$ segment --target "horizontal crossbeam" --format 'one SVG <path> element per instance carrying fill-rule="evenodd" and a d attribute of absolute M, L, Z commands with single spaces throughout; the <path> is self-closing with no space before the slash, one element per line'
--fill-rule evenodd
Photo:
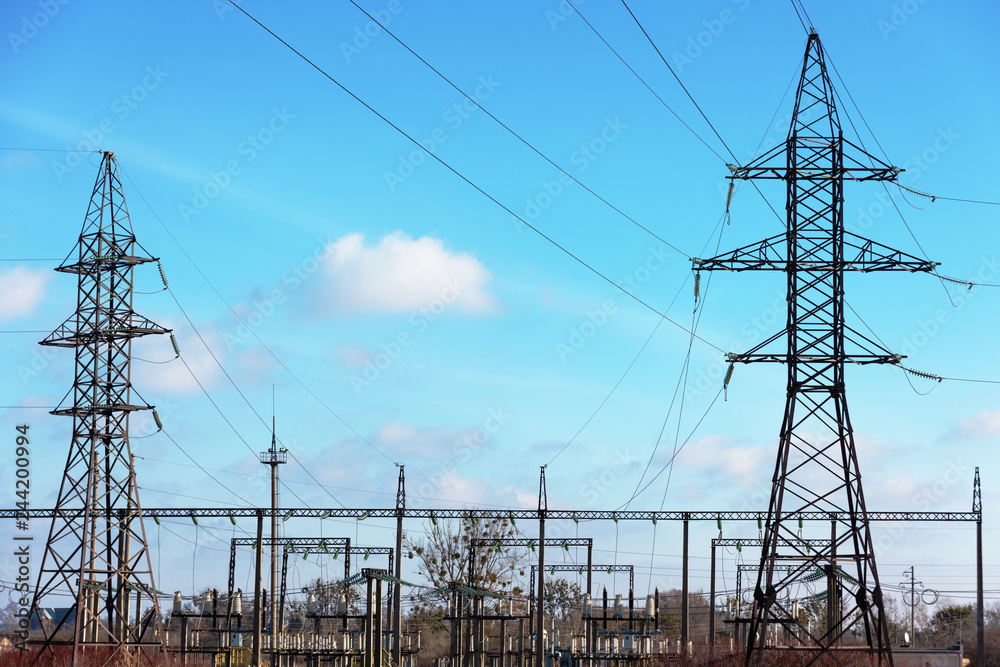
<path fill-rule="evenodd" d="M 610 521 L 763 521 L 767 519 L 767 511 L 618 511 L 596 510 L 559 510 L 547 509 L 546 520 Z M 510 510 L 482 509 L 407 509 L 402 511 L 404 518 L 417 519 L 495 519 L 538 520 L 538 511 L 532 509 Z M 272 509 L 251 507 L 223 508 L 143 508 L 142 515 L 151 518 L 242 518 L 271 517 Z M 273 511 L 274 516 L 294 518 L 353 518 L 359 520 L 370 518 L 395 519 L 400 511 L 393 508 L 278 508 Z M 982 520 L 982 512 L 927 512 L 889 511 L 867 513 L 869 521 L 890 522 L 945 522 L 952 521 L 975 522 Z M 26 509 L 0 508 L 0 519 L 37 519 L 52 518 L 57 512 L 53 509 Z M 845 512 L 812 511 L 793 514 L 795 518 L 800 518 L 804 521 L 848 521 L 851 517 Z M 58 512 L 62 518 L 80 517 L 85 513 L 82 508 L 73 510 L 64 508 Z M 112 514 L 128 511 L 113 509 Z"/>

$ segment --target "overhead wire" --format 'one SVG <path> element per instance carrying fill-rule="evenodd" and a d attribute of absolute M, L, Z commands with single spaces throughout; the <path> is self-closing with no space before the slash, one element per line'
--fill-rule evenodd
<path fill-rule="evenodd" d="M 120 169 L 160 225 L 185 257 L 210 288 L 240 323 L 244 325 L 253 337 L 276 362 L 316 401 L 362 442 L 391 462 L 393 460 L 372 443 L 335 411 L 298 377 L 272 349 L 261 340 L 252 327 L 249 326 L 217 289 L 162 220 L 125 170 L 119 165 Z"/>
<path fill-rule="evenodd" d="M 705 121 L 733 159 L 737 160 L 735 155 L 708 117 L 698 104 L 662 53 L 635 14 L 633 13 L 626 0 L 621 0 L 622 4 L 661 59 Z"/>
<path fill-rule="evenodd" d="M 516 213 L 439 156 L 425 148 L 420 142 L 359 97 L 322 68 L 304 55 L 249 13 L 233 0 L 228 0 L 233 6 L 295 54 L 301 59 L 409 141 L 422 150 L 426 151 L 429 156 L 464 182 L 533 231 L 542 238 L 614 288 L 661 317 L 674 326 L 690 333 L 683 325 L 666 316 L 656 308 L 636 295 L 630 292 L 551 237 L 520 215 Z M 701 342 L 722 352 L 725 351 L 702 337 L 697 337 Z"/>
<path fill-rule="evenodd" d="M 828 48 L 824 44 L 823 48 L 824 54 L 840 84 L 864 126 L 887 162 L 891 164 L 892 161 L 874 133 L 841 74 L 837 68 Z M 883 188 L 904 226 L 922 255 L 926 262 L 931 262 L 929 256 L 906 219 L 886 183 L 882 180 L 880 184 Z M 868 154 L 868 150 L 863 138 L 855 126 L 847 105 L 843 103 L 838 90 L 834 88 L 834 93 L 841 102 L 844 113 L 856 135 L 862 149 Z M 935 267 L 930 271 L 938 279 L 949 300 L 954 307 L 958 307 L 947 288 L 944 279 Z"/>
<path fill-rule="evenodd" d="M 617 213 L 636 226 L 690 260 L 690 255 L 665 239 L 624 212 L 605 198 L 586 185 L 546 155 L 484 107 L 474 97 L 469 95 L 416 52 L 354 0 L 349 0 L 355 7 L 376 24 L 399 44 L 459 93 L 536 154 Z"/>
<path fill-rule="evenodd" d="M 625 0 L 621 0 L 622 4 L 654 50 L 668 69 L 687 96 L 737 165 L 741 164 L 739 160 L 700 106 L 658 47 L 645 28 L 633 12 Z M 778 220 L 783 223 L 785 222 L 760 189 L 755 181 L 749 179 L 749 182 Z M 726 161 L 720 156 L 721 161 Z"/>
<path fill-rule="evenodd" d="M 652 478 L 636 493 L 625 503 L 618 508 L 619 510 L 623 509 L 639 495 L 640 495 L 665 471 L 672 465 L 674 460 L 683 450 L 690 441 L 719 398 L 723 392 L 721 386 L 718 392 L 676 452 Z"/>
<path fill-rule="evenodd" d="M 602 35 L 596 28 L 578 9 L 571 0 L 566 0 L 567 3 L 573 10 L 595 34 L 629 70 L 680 123 L 711 152 L 721 161 L 725 163 L 725 159 L 714 149 L 687 123 L 669 106 L 666 102 L 636 71 Z"/>
<path fill-rule="evenodd" d="M 650 342 L 663 320 L 658 320 L 656 325 L 615 385 L 611 389 L 596 409 L 572 437 L 548 462 L 546 466 L 550 464 L 571 445 L 597 415 L 621 384 Z M 669 312 L 687 284 L 689 276 L 687 275 L 664 312 Z M 719 221 L 702 250 L 706 248 L 715 232 L 722 229 L 725 215 Z"/>

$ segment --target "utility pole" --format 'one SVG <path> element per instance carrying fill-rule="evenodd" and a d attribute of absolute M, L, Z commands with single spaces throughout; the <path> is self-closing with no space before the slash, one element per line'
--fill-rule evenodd
<path fill-rule="evenodd" d="M 261 642 L 262 626 L 261 619 L 262 615 L 261 596 L 261 576 L 263 541 L 263 512 L 258 509 L 255 551 L 255 564 L 254 575 L 255 581 L 254 590 L 253 627 L 252 650 L 252 667 L 261 667 Z"/>
<path fill-rule="evenodd" d="M 287 450 L 283 447 L 277 449 L 275 425 L 275 417 L 272 413 L 272 440 L 270 449 L 259 454 L 261 463 L 270 466 L 271 482 L 271 527 L 270 534 L 271 550 L 270 591 L 269 595 L 270 607 L 269 619 L 270 629 L 271 664 L 275 665 L 278 637 L 278 585 L 278 553 L 279 549 L 278 538 L 278 466 L 287 463 Z"/>
<path fill-rule="evenodd" d="M 772 270 L 786 274 L 788 315 L 784 329 L 746 352 L 727 354 L 729 363 L 777 362 L 787 364 L 786 404 L 780 435 L 744 663 L 761 665 L 770 627 L 779 627 L 792 615 L 784 598 L 802 577 L 829 563 L 840 571 L 851 567 L 850 580 L 840 577 L 854 589 L 840 597 L 849 605 L 824 632 L 801 632 L 806 646 L 816 650 L 813 660 L 831 659 L 830 652 L 861 623 L 869 650 L 892 663 L 885 612 L 845 391 L 845 364 L 898 364 L 903 358 L 845 325 L 844 273 L 895 270 L 931 272 L 936 265 L 845 231 L 843 221 L 845 177 L 853 182 L 895 181 L 901 169 L 886 164 L 844 139 L 835 104 L 835 93 L 825 65 L 825 53 L 815 31 L 808 36 L 791 125 L 786 141 L 745 166 L 730 165 L 731 181 L 771 179 L 786 181 L 786 230 L 781 234 L 709 259 L 693 259 L 694 270 Z M 843 525 L 830 549 L 807 550 L 794 525 L 801 513 L 828 512 Z M 786 343 L 784 352 L 771 349 L 782 338 Z M 845 548 L 835 556 L 838 544 Z"/>
<path fill-rule="evenodd" d="M 130 364 L 133 338 L 170 332 L 133 311 L 133 275 L 135 266 L 156 261 L 138 243 L 133 232 L 114 155 L 105 151 L 76 248 L 55 271 L 78 275 L 77 311 L 40 344 L 75 349 L 75 371 L 71 406 L 60 405 L 50 414 L 73 417 L 73 434 L 29 614 L 42 625 L 41 654 L 54 652 L 54 645 L 69 643 L 72 647 L 72 666 L 79 665 L 81 651 L 88 647 L 110 648 L 108 662 L 144 648 L 166 651 L 165 642 L 129 441 L 129 414 L 154 407 L 132 403 Z M 47 595 L 70 601 L 68 612 L 56 623 L 42 622 L 41 611 Z M 132 630 L 129 617 L 131 591 L 135 591 L 140 623 Z M 147 626 L 152 630 L 148 638 L 142 629 Z"/>
<path fill-rule="evenodd" d="M 536 605 L 537 610 L 536 627 L 536 642 L 535 667 L 544 667 L 544 650 L 543 646 L 544 626 L 544 584 L 545 578 L 544 565 L 545 543 L 545 518 L 547 511 L 547 497 L 545 479 L 545 465 L 540 467 L 540 482 L 538 508 L 539 528 L 538 569 L 538 583 Z"/>
<path fill-rule="evenodd" d="M 909 602 L 911 610 L 910 617 L 910 642 L 912 646 L 915 642 L 915 608 L 920 600 L 915 593 L 915 586 L 919 583 L 915 579 L 915 567 L 911 566 L 908 570 L 904 571 L 903 576 L 909 576 L 910 594 Z"/>
<path fill-rule="evenodd" d="M 976 522 L 977 552 L 977 667 L 984 667 L 985 663 L 984 630 L 984 598 L 982 527 L 982 520 L 981 516 L 982 510 L 979 470 L 978 465 L 975 469 L 972 511 L 980 516 Z"/>
<path fill-rule="evenodd" d="M 405 511 L 405 485 L 404 466 L 400 463 L 396 505 L 397 514 L 396 518 L 395 571 L 395 578 L 401 581 L 403 524 L 403 518 Z M 401 584 L 397 580 L 393 585 L 393 598 L 392 631 L 393 642 L 392 657 L 394 667 L 400 667 L 401 663 Z"/>

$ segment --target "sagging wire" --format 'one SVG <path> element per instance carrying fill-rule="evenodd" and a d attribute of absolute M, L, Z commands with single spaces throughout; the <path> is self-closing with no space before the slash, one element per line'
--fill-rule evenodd
<path fill-rule="evenodd" d="M 900 369 L 904 371 L 904 375 L 914 392 L 921 396 L 926 396 L 938 386 L 944 379 L 943 377 L 905 367 L 901 365 L 897 364 Z M 910 378 L 909 375 L 914 375 L 925 379 L 936 380 L 936 384 L 932 385 L 930 389 L 925 392 L 921 392 L 917 390 Z"/>
<path fill-rule="evenodd" d="M 970 281 L 958 279 L 943 275 L 936 272 L 933 274 L 943 282 L 948 282 L 966 286 L 966 290 L 958 304 L 956 305 L 949 292 L 946 291 L 953 306 L 957 308 L 961 307 L 968 298 L 975 284 Z"/>
<path fill-rule="evenodd" d="M 905 196 L 905 194 L 901 195 L 904 201 L 912 207 L 918 210 L 926 210 L 936 201 L 937 197 L 908 187 L 903 185 L 896 180 L 892 182 L 902 190 L 920 196 L 930 199 L 930 203 L 924 207 L 917 206 L 908 200 Z"/>

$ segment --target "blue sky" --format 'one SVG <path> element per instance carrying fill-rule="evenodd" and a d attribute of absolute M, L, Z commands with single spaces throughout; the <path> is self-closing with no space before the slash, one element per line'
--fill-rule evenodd
<path fill-rule="evenodd" d="M 3 147 L 113 150 L 124 173 L 129 209 L 138 239 L 162 264 L 184 315 L 148 265 L 138 272 L 136 310 L 174 330 L 189 367 L 239 433 L 233 432 L 181 362 L 133 364 L 135 387 L 162 417 L 166 431 L 244 501 L 196 470 L 163 434 L 133 440 L 144 506 L 266 503 L 265 471 L 252 453 L 268 447 L 272 385 L 276 394 L 278 436 L 327 488 L 322 489 L 295 463 L 285 466 L 283 504 L 382 506 L 394 501 L 397 462 L 405 463 L 411 506 L 534 506 L 539 465 L 547 464 L 550 507 L 610 508 L 628 502 L 647 467 L 654 474 L 708 411 L 673 467 L 630 503 L 635 509 L 765 509 L 783 401 L 784 368 L 761 365 L 737 367 L 726 401 L 712 403 L 725 369 L 717 349 L 695 340 L 686 381 L 664 427 L 690 337 L 525 227 L 225 3 L 25 2 L 4 2 L 0 115 Z M 398 37 L 546 156 L 681 252 L 649 235 L 565 177 L 490 119 L 347 2 L 246 3 L 246 9 L 372 107 L 495 198 L 612 281 L 688 328 L 694 305 L 688 258 L 778 234 L 782 223 L 750 187 L 738 190 L 721 241 L 728 153 L 619 3 L 582 2 L 578 8 L 697 136 L 682 125 L 564 3 L 369 3 Z M 997 200 L 997 7 L 977 3 L 905 2 L 806 3 L 830 57 L 860 110 L 839 107 L 845 130 L 880 156 L 865 121 L 908 187 L 945 197 Z M 997 385 L 912 379 L 891 368 L 851 368 L 848 392 L 869 510 L 969 510 L 973 465 L 982 467 L 989 588 L 998 587 L 991 443 L 1000 433 Z M 790 5 L 753 0 L 663 3 L 636 1 L 631 7 L 739 161 L 783 141 L 806 37 Z M 912 368 L 951 378 L 1000 379 L 994 352 L 997 289 L 943 285 L 931 276 L 894 273 L 847 278 L 847 301 Z M 877 186 L 849 184 L 845 209 L 846 228 L 914 255 L 928 254 L 947 276 L 998 284 L 997 207 L 892 194 L 907 224 Z M 2 259 L 62 258 L 75 246 L 98 160 L 87 154 L 0 150 Z M 972 590 L 973 526 L 923 525 L 874 528 L 886 584 L 913 563 L 925 584 L 940 590 Z M 780 275 L 714 275 L 699 325 L 698 335 L 728 352 L 776 332 L 784 316 Z M 75 282 L 51 261 L 2 262 L 0 328 L 48 332 L 75 307 Z M 41 333 L 0 336 L 7 376 L 2 406 L 55 405 L 72 383 L 72 354 L 37 346 Z M 679 526 L 660 526 L 651 562 L 652 526 L 588 526 L 578 530 L 603 539 L 604 558 L 637 563 L 640 585 L 679 586 Z M 187 565 L 198 540 L 195 586 L 223 585 L 225 574 L 211 526 L 171 525 L 161 536 L 161 589 L 191 591 Z M 72 424 L 40 410 L 7 408 L 0 417 L 7 429 L 29 422 L 36 445 L 33 503 L 51 506 Z M 717 529 L 694 527 L 695 587 L 707 589 L 707 544 Z M 353 533 L 369 544 L 389 544 L 389 527 L 327 522 L 324 531 Z M 163 362 L 175 355 L 163 336 L 136 344 L 136 357 Z M 13 466 L 6 463 L 0 503 L 13 504 Z M 763 194 L 781 211 L 781 184 L 765 184 Z M 315 523 L 286 523 L 287 534 L 316 533 Z M 154 431 L 147 415 L 132 422 L 137 435 Z M 732 526 L 727 535 L 755 535 L 755 526 Z M 595 415 L 648 339 L 641 355 Z"/>

